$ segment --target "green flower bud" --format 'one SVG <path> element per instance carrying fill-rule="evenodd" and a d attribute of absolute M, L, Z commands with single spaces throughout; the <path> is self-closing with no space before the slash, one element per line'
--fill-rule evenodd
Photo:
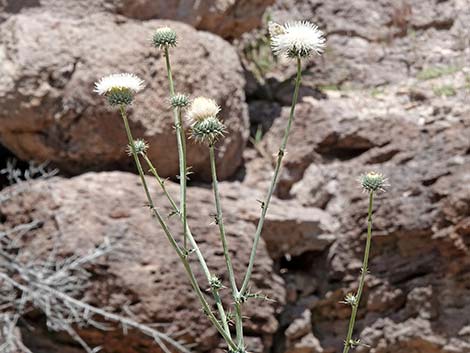
<path fill-rule="evenodd" d="M 174 108 L 183 108 L 189 105 L 190 103 L 189 97 L 183 94 L 176 94 L 170 99 L 171 105 Z"/>
<path fill-rule="evenodd" d="M 168 27 L 162 27 L 158 29 L 157 29 L 153 36 L 153 44 L 156 48 L 163 49 L 169 47 L 175 47 L 177 44 L 177 36 L 176 32 L 172 29 Z"/>
<path fill-rule="evenodd" d="M 137 154 L 146 153 L 149 147 L 148 143 L 145 140 L 141 139 L 136 139 L 134 142 L 134 147 Z M 132 155 L 132 148 L 130 144 L 129 144 L 126 149 L 128 154 L 131 155 Z"/>
<path fill-rule="evenodd" d="M 121 105 L 129 105 L 132 103 L 134 96 L 133 92 L 129 89 L 125 88 L 112 88 L 106 95 L 106 97 L 110 105 L 114 106 Z"/>
<path fill-rule="evenodd" d="M 348 293 L 345 298 L 341 303 L 348 305 L 353 306 L 357 304 L 357 296 L 351 293 Z"/>
<path fill-rule="evenodd" d="M 218 277 L 214 276 L 212 276 L 209 281 L 210 287 L 215 290 L 218 291 L 223 288 L 223 285 L 221 281 Z"/>
<path fill-rule="evenodd" d="M 364 174 L 360 177 L 360 181 L 361 185 L 364 190 L 369 192 L 384 191 L 384 187 L 386 186 L 386 178 L 382 174 L 374 172 L 370 172 L 366 174 Z"/>
<path fill-rule="evenodd" d="M 209 117 L 201 121 L 198 121 L 193 124 L 191 128 L 192 132 L 192 136 L 196 141 L 208 144 L 209 145 L 213 145 L 219 138 L 223 136 L 226 130 L 225 126 L 220 120 L 215 117 Z"/>

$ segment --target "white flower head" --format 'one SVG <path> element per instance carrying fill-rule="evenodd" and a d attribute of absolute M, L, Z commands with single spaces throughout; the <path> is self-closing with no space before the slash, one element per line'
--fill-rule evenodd
<path fill-rule="evenodd" d="M 131 92 L 136 93 L 143 89 L 144 85 L 144 81 L 137 76 L 133 74 L 129 73 L 121 73 L 119 74 L 114 74 L 103 77 L 99 81 L 95 83 L 95 87 L 94 91 L 101 95 L 104 95 L 114 90 L 126 90 Z"/>
<path fill-rule="evenodd" d="M 287 23 L 282 26 L 273 22 L 269 24 L 269 30 L 271 37 L 271 44 L 274 54 L 285 56 L 289 58 L 305 58 L 310 56 L 314 53 L 319 55 L 323 52 L 325 45 L 325 41 L 324 34 L 317 26 L 310 22 L 306 21 L 296 21 Z"/>
<path fill-rule="evenodd" d="M 193 101 L 187 113 L 187 118 L 191 123 L 200 122 L 207 119 L 211 117 L 215 118 L 220 111 L 220 108 L 214 100 L 209 98 L 203 97 L 196 97 Z"/>

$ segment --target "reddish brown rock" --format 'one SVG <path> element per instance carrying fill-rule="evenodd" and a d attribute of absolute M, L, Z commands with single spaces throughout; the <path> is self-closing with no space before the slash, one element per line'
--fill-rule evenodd
<path fill-rule="evenodd" d="M 3 0 L 0 4 L 0 11 L 5 15 L 21 12 L 37 12 L 50 11 L 69 17 L 82 18 L 100 12 L 109 12 L 140 20 L 161 19 L 167 19 L 186 23 L 198 29 L 209 31 L 217 34 L 225 38 L 235 38 L 246 32 L 255 28 L 261 24 L 262 17 L 266 7 L 273 4 L 274 0 L 205 0 L 199 1 L 195 0 L 185 1 L 145 0 L 76 0 L 72 1 L 64 0 Z"/>
<path fill-rule="evenodd" d="M 179 33 L 180 45 L 170 52 L 177 90 L 194 96 L 205 95 L 213 98 L 222 106 L 221 116 L 228 128 L 227 135 L 219 145 L 217 151 L 220 178 L 227 178 L 239 168 L 248 132 L 248 118 L 243 89 L 244 81 L 237 55 L 227 42 L 210 33 L 198 32 L 186 25 L 174 22 L 150 21 L 143 23 L 119 21 L 109 15 L 98 14 L 79 19 L 64 18 L 45 12 L 36 14 L 14 16 L 1 25 L 2 41 L 0 49 L 2 59 L 0 87 L 0 138 L 3 144 L 22 160 L 50 161 L 65 173 L 75 174 L 88 170 L 102 170 L 115 169 L 134 170 L 131 161 L 125 153 L 126 139 L 122 123 L 118 113 L 106 107 L 105 99 L 92 92 L 94 82 L 105 75 L 117 72 L 133 72 L 145 79 L 147 88 L 137 96 L 130 115 L 130 122 L 135 136 L 146 139 L 150 145 L 149 154 L 163 176 L 174 177 L 178 172 L 178 160 L 172 119 L 168 101 L 168 86 L 162 53 L 151 46 L 149 39 L 157 26 L 170 25 Z M 206 178 L 210 175 L 208 149 L 190 140 L 188 144 L 188 165 L 192 167 L 193 179 Z"/>
<path fill-rule="evenodd" d="M 54 178 L 48 181 L 34 182 L 28 190 L 0 206 L 5 220 L 4 227 L 21 223 L 28 219 L 35 219 L 42 222 L 40 227 L 30 232 L 24 240 L 24 248 L 29 247 L 39 254 L 47 253 L 56 233 L 60 239 L 59 254 L 84 253 L 102 241 L 106 235 L 118 241 L 119 248 L 115 254 L 92 269 L 94 277 L 83 296 L 93 305 L 110 308 L 117 313 L 126 304 L 140 322 L 166 323 L 165 328 L 173 332 L 183 331 L 183 339 L 198 346 L 195 352 L 211 352 L 222 342 L 200 309 L 199 304 L 191 289 L 183 268 L 160 229 L 144 206 L 145 200 L 137 175 L 119 172 L 95 174 L 91 173 L 70 179 Z M 246 321 L 246 335 L 257 338 L 258 347 L 251 347 L 265 353 L 270 346 L 272 337 L 277 329 L 276 315 L 285 298 L 282 281 L 272 270 L 272 262 L 262 241 L 259 248 L 252 283 L 252 292 L 260 291 L 276 301 L 255 300 L 247 303 L 244 314 L 251 319 Z M 226 283 L 225 265 L 217 227 L 211 220 L 214 209 L 212 191 L 202 188 L 191 188 L 189 200 L 192 230 L 207 258 L 210 269 Z M 240 218 L 230 205 L 234 200 L 224 199 L 224 203 L 228 204 L 225 214 L 227 233 L 235 268 L 239 282 L 246 267 L 255 228 L 253 224 Z M 125 353 L 140 352 L 144 346 L 147 352 L 160 352 L 151 340 L 133 331 L 125 337 L 120 330 L 105 332 L 84 328 L 80 333 L 91 345 L 103 345 L 105 350 Z M 25 331 L 25 342 L 37 353 L 44 352 L 39 347 L 48 340 L 40 334 L 32 336 Z M 170 209 L 157 188 L 152 187 L 151 191 L 163 213 L 169 215 Z M 192 257 L 191 262 L 197 277 L 204 289 L 206 281 L 196 259 Z M 173 217 L 169 222 L 177 237 L 181 238 L 179 221 Z M 233 301 L 227 289 L 223 294 L 227 306 Z M 169 182 L 169 191 L 177 195 L 177 189 Z M 61 348 L 49 348 L 48 352 L 59 352 Z"/>

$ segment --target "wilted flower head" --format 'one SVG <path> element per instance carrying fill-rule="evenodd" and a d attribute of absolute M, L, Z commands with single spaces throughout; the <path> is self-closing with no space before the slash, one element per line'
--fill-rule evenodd
<path fill-rule="evenodd" d="M 369 172 L 369 173 L 361 175 L 360 180 L 361 185 L 364 190 L 370 192 L 383 191 L 386 189 L 384 189 L 386 185 L 386 179 L 383 174 L 378 173 L 374 172 Z"/>
<path fill-rule="evenodd" d="M 170 102 L 172 107 L 175 108 L 183 108 L 189 105 L 190 104 L 190 100 L 188 96 L 183 94 L 178 93 L 171 97 Z"/>
<path fill-rule="evenodd" d="M 175 31 L 171 28 L 169 27 L 162 27 L 157 29 L 153 36 L 152 40 L 155 47 L 161 49 L 169 47 L 175 47 L 177 44 L 177 35 Z"/>
<path fill-rule="evenodd" d="M 224 125 L 216 116 L 211 116 L 201 121 L 197 121 L 192 124 L 191 129 L 192 136 L 196 141 L 210 145 L 213 145 L 219 138 L 223 136 L 226 129 Z"/>
<path fill-rule="evenodd" d="M 271 37 L 271 44 L 273 51 L 276 55 L 283 55 L 289 58 L 304 58 L 308 57 L 314 53 L 321 54 L 325 46 L 325 40 L 323 32 L 319 30 L 317 26 L 307 21 L 297 21 L 287 23 L 282 26 L 276 23 L 272 22 L 269 25 L 269 30 Z"/>
<path fill-rule="evenodd" d="M 136 93 L 143 89 L 144 85 L 144 81 L 134 74 L 126 73 L 121 73 L 119 74 L 114 74 L 101 78 L 95 85 L 94 91 L 101 95 L 105 95 L 111 105 L 129 105 L 132 101 L 135 93 Z"/>
<path fill-rule="evenodd" d="M 145 140 L 141 139 L 136 139 L 134 142 L 134 148 L 137 154 L 144 153 L 148 150 L 149 146 L 147 142 Z M 133 153 L 132 148 L 130 144 L 128 144 L 126 151 L 127 151 L 128 155 L 132 155 Z"/>
<path fill-rule="evenodd" d="M 196 97 L 193 101 L 187 113 L 188 120 L 192 123 L 201 122 L 206 119 L 212 117 L 216 118 L 218 113 L 220 112 L 220 108 L 215 101 L 215 100 L 203 97 Z"/>

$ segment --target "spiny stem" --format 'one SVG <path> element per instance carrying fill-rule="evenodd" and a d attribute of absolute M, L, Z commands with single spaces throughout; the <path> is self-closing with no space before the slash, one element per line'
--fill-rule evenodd
<path fill-rule="evenodd" d="M 261 214 L 256 231 L 250 257 L 248 268 L 240 291 L 240 295 L 244 295 L 248 287 L 254 264 L 257 249 L 269 204 L 279 177 L 279 173 L 281 168 L 282 160 L 284 156 L 287 143 L 290 131 L 294 117 L 295 109 L 298 98 L 302 72 L 301 65 L 301 59 L 297 57 L 297 72 L 293 97 L 289 117 L 279 151 L 273 176 L 266 199 L 262 206 Z"/>
<path fill-rule="evenodd" d="M 344 346 L 343 353 L 347 353 L 351 347 L 352 337 L 358 309 L 364 286 L 366 277 L 368 270 L 368 264 L 371 244 L 372 226 L 372 219 L 373 203 L 374 191 L 370 191 L 369 196 L 368 218 L 367 219 L 368 224 L 367 231 L 367 237 L 365 250 L 358 290 L 354 304 L 352 306 L 352 310 L 351 317 L 349 323 L 348 331 Z"/>
<path fill-rule="evenodd" d="M 170 203 L 174 212 L 179 215 L 180 219 L 182 218 L 180 211 L 178 207 L 166 188 L 164 182 L 161 178 L 150 160 L 146 154 L 142 154 L 143 157 L 149 168 L 149 169 L 156 179 Z M 226 332 L 230 334 L 227 317 L 224 309 L 222 303 L 219 293 L 213 289 L 211 289 L 217 307 L 221 318 L 222 323 Z M 209 283 L 210 277 L 210 273 L 197 245 L 193 237 L 188 224 L 186 224 L 186 228 L 189 240 L 196 252 L 199 259 L 202 260 L 201 264 L 203 268 L 205 275 Z"/>
<path fill-rule="evenodd" d="M 235 323 L 236 327 L 236 331 L 237 337 L 236 342 L 240 350 L 244 348 L 245 344 L 244 344 L 243 323 L 243 319 L 242 312 L 241 303 L 239 298 L 237 298 L 234 305 L 235 307 L 235 317 L 236 321 Z"/>
<path fill-rule="evenodd" d="M 183 223 L 183 243 L 184 249 L 188 250 L 187 241 L 189 240 L 191 247 L 195 250 L 196 254 L 205 274 L 207 280 L 210 286 L 210 281 L 211 275 L 204 258 L 189 228 L 187 221 L 187 164 L 186 144 L 185 135 L 182 119 L 181 108 L 174 108 L 173 112 L 176 131 L 178 151 L 179 165 L 180 199 L 180 206 L 179 210 L 180 218 Z M 218 292 L 212 289 L 212 293 L 214 297 L 225 332 L 231 342 L 231 336 L 225 311 Z M 171 98 L 175 95 L 175 91 L 172 73 L 168 47 L 165 46 L 164 53 Z"/>
<path fill-rule="evenodd" d="M 220 235 L 227 269 L 231 287 L 231 288 L 235 298 L 238 295 L 238 291 L 230 255 L 227 242 L 224 223 L 219 190 L 217 177 L 215 157 L 214 145 L 209 145 L 211 171 L 213 188 L 215 202 L 217 215 L 217 223 L 219 227 Z"/>
<path fill-rule="evenodd" d="M 148 187 L 142 167 L 135 148 L 134 141 L 129 125 L 126 112 L 125 106 L 121 106 L 120 110 L 131 149 L 145 192 L 149 206 L 153 214 L 157 219 L 171 245 L 176 252 L 183 264 L 191 283 L 202 306 L 210 321 L 219 332 L 227 343 L 232 348 L 236 348 L 235 344 L 212 312 L 210 306 L 205 298 L 203 293 L 192 270 L 188 261 L 186 253 L 181 250 L 175 239 L 163 218 L 159 212 L 155 207 L 151 196 Z"/>
<path fill-rule="evenodd" d="M 185 135 L 181 113 L 181 108 L 176 107 L 173 109 L 174 121 L 176 132 L 179 161 L 179 172 L 180 194 L 180 210 L 182 215 L 183 225 L 183 239 L 184 237 L 183 245 L 186 250 L 187 248 L 187 210 L 186 195 L 187 181 L 186 146 Z M 175 92 L 169 55 L 169 48 L 165 46 L 164 53 L 170 90 L 170 98 L 174 96 Z"/>
<path fill-rule="evenodd" d="M 209 148 L 212 182 L 216 208 L 216 221 L 218 225 L 222 245 L 231 288 L 233 297 L 237 304 L 239 294 L 233 269 L 233 267 L 226 237 L 224 222 L 217 177 L 215 155 L 215 148 L 213 143 L 209 147 Z M 242 320 L 240 307 L 236 312 L 236 321 L 237 343 L 239 346 L 244 344 Z"/>
<path fill-rule="evenodd" d="M 155 178 L 162 189 L 162 190 L 169 201 L 174 212 L 179 215 L 180 212 L 178 207 L 166 188 L 164 180 L 162 179 L 148 157 L 145 153 L 141 153 L 141 155 L 145 161 L 148 167 L 150 172 L 154 175 Z"/>

